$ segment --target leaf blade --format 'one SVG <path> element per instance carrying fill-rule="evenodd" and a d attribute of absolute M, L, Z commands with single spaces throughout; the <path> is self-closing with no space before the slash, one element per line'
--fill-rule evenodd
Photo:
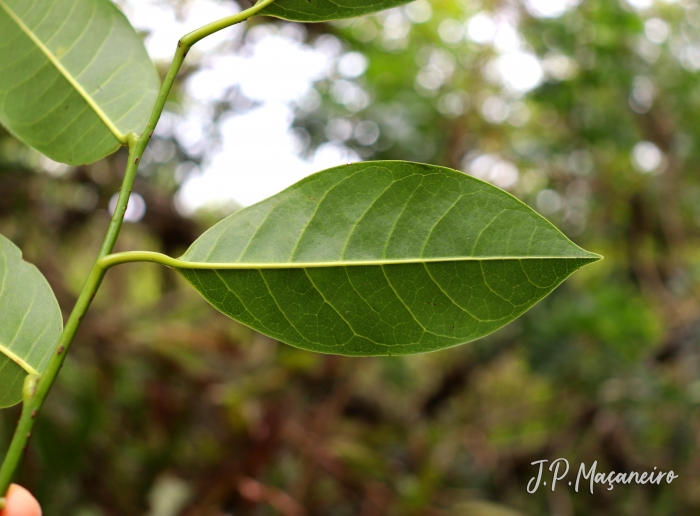
<path fill-rule="evenodd" d="M 321 22 L 356 17 L 403 5 L 412 0 L 344 0 L 340 1 L 320 0 L 277 0 L 259 13 L 263 15 L 267 15 L 298 22 Z"/>
<path fill-rule="evenodd" d="M 57 302 L 49 284 L 36 267 L 22 260 L 21 251 L 8 239 L 0 234 L 0 408 L 13 405 L 21 401 L 21 391 L 26 374 L 40 374 L 46 367 L 62 329 L 62 316 Z"/>
<path fill-rule="evenodd" d="M 203 234 L 181 258 L 196 268 L 181 268 L 180 273 L 217 309 L 261 332 L 304 349 L 350 355 L 415 353 L 448 347 L 482 337 L 522 314 L 579 268 L 601 258 L 576 246 L 543 218 L 514 197 L 486 183 L 451 169 L 405 162 L 363 162 L 323 171 L 256 205 L 232 215 Z"/>
<path fill-rule="evenodd" d="M 158 91 L 159 79 L 140 39 L 121 12 L 109 0 L 74 0 L 68 2 L 0 0 L 0 28 L 4 42 L 0 42 L 0 55 L 5 56 L 0 63 L 0 121 L 17 137 L 54 160 L 74 164 L 94 162 L 113 152 L 126 142 L 128 133 L 142 131 Z"/>

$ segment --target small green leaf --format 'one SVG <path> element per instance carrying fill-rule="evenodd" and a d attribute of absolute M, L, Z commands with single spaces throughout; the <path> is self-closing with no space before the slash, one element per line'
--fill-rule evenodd
<path fill-rule="evenodd" d="M 21 401 L 24 381 L 27 374 L 40 374 L 45 370 L 62 330 L 62 315 L 52 290 L 47 281 L 36 267 L 22 260 L 21 251 L 8 239 L 0 235 L 0 408 L 11 406 Z"/>
<path fill-rule="evenodd" d="M 277 0 L 260 12 L 261 15 L 267 15 L 293 21 L 306 22 L 321 22 L 356 17 L 403 5 L 412 0 Z"/>
<path fill-rule="evenodd" d="M 358 163 L 329 169 L 311 176 L 267 200 L 236 213 L 211 228 L 194 243 L 180 260 L 202 264 L 211 264 L 211 268 L 179 268 L 180 273 L 217 309 L 254 329 L 296 347 L 321 352 L 348 355 L 393 355 L 431 351 L 475 340 L 498 329 L 525 312 L 579 268 L 602 258 L 577 247 L 550 223 L 510 194 L 468 175 L 443 167 L 396 161 Z"/>
<path fill-rule="evenodd" d="M 81 164 L 94 162 L 113 152 L 126 142 L 128 134 L 142 132 L 158 93 L 159 79 L 140 39 L 124 16 L 110 0 L 0 0 L 0 122 L 18 138 L 54 160 L 72 164 Z"/>

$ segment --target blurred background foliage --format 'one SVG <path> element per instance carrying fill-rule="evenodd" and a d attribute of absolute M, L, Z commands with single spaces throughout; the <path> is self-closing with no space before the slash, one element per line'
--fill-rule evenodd
<path fill-rule="evenodd" d="M 225 318 L 210 307 L 172 271 L 141 263 L 111 270 L 86 320 L 38 425 L 18 480 L 40 497 L 47 515 L 362 515 L 645 515 L 696 514 L 700 511 L 700 258 L 700 152 L 695 142 L 700 141 L 700 7 L 696 0 L 527 0 L 419 0 L 405 7 L 354 20 L 306 26 L 259 18 L 211 51 L 245 55 L 255 43 L 272 36 L 329 55 L 333 66 L 301 98 L 288 102 L 295 153 L 309 160 L 331 145 L 352 159 L 407 159 L 454 167 L 503 187 L 549 218 L 579 245 L 606 256 L 604 261 L 581 271 L 520 319 L 482 341 L 423 356 L 360 359 L 310 354 L 275 342 Z M 45 160 L 4 133 L 0 133 L 0 232 L 15 241 L 48 278 L 65 312 L 72 306 L 105 231 L 126 158 L 124 151 L 94 165 L 71 168 Z M 234 86 L 208 99 L 199 130 L 190 130 L 191 84 L 207 63 L 200 54 L 191 58 L 141 170 L 118 250 L 148 249 L 179 256 L 202 231 L 237 207 L 231 203 L 186 206 L 181 191 L 205 164 L 221 120 L 254 111 L 259 103 Z M 567 458 L 575 474 L 580 463 L 598 461 L 598 471 L 674 470 L 680 477 L 670 485 L 597 486 L 594 495 L 565 487 L 528 494 L 525 485 L 536 472 L 533 460 Z M 17 408 L 0 413 L 0 449 L 5 449 L 19 412 Z M 202 0 L 172 0 L 171 10 L 197 9 Z M 249 171 L 264 182 L 266 169 Z"/>

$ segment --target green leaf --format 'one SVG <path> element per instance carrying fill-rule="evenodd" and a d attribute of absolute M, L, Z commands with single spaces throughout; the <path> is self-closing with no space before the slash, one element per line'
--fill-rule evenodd
<path fill-rule="evenodd" d="M 110 0 L 0 0 L 0 122 L 18 138 L 54 160 L 77 165 L 96 161 L 115 151 L 126 142 L 128 133 L 140 133 L 145 126 L 158 93 L 159 79 L 140 39 L 124 16 Z"/>
<path fill-rule="evenodd" d="M 62 315 L 52 290 L 47 281 L 36 267 L 22 260 L 21 251 L 8 239 L 0 235 L 0 408 L 11 406 L 21 401 L 23 383 L 27 374 L 40 374 L 45 370 L 62 330 Z"/>
<path fill-rule="evenodd" d="M 538 302 L 578 268 L 602 258 L 575 245 L 546 220 L 511 195 L 487 183 L 451 169 L 407 162 L 388 161 L 358 163 L 329 169 L 309 177 L 265 201 L 235 213 L 206 232 L 189 249 L 180 260 L 204 264 L 178 270 L 215 308 L 260 332 L 297 347 L 314 351 L 347 355 L 393 355 L 431 351 L 475 340 L 507 324 Z"/>
<path fill-rule="evenodd" d="M 412 0 L 277 0 L 260 12 L 261 15 L 273 16 L 292 21 L 307 22 L 321 22 L 356 17 L 399 6 L 407 3 Z"/>

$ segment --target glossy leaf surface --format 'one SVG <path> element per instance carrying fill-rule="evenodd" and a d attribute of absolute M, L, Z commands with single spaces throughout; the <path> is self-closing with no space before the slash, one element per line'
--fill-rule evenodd
<path fill-rule="evenodd" d="M 127 133 L 143 131 L 159 89 L 159 79 L 140 39 L 124 16 L 110 0 L 0 0 L 0 121 L 17 137 L 54 160 L 72 164 L 92 163 L 117 150 L 125 141 Z"/>
<path fill-rule="evenodd" d="M 574 245 L 550 223 L 510 194 L 465 174 L 442 167 L 405 162 L 387 161 L 358 163 L 330 169 L 308 177 L 279 194 L 226 218 L 199 238 L 181 259 L 187 262 L 212 263 L 211 270 L 182 268 L 180 272 L 220 311 L 269 336 L 306 350 L 347 355 L 388 355 L 431 351 L 471 341 L 494 331 L 522 314 L 579 268 L 601 258 Z"/>
<path fill-rule="evenodd" d="M 319 22 L 349 18 L 360 16 L 399 6 L 407 3 L 411 0 L 290 0 L 277 0 L 259 13 L 293 21 L 308 22 Z"/>
<path fill-rule="evenodd" d="M 46 280 L 36 267 L 22 260 L 21 251 L 8 239 L 0 235 L 0 408 L 11 406 L 21 401 L 24 380 L 28 373 L 41 373 L 47 365 L 62 330 L 62 318 L 60 309 L 51 288 Z"/>

